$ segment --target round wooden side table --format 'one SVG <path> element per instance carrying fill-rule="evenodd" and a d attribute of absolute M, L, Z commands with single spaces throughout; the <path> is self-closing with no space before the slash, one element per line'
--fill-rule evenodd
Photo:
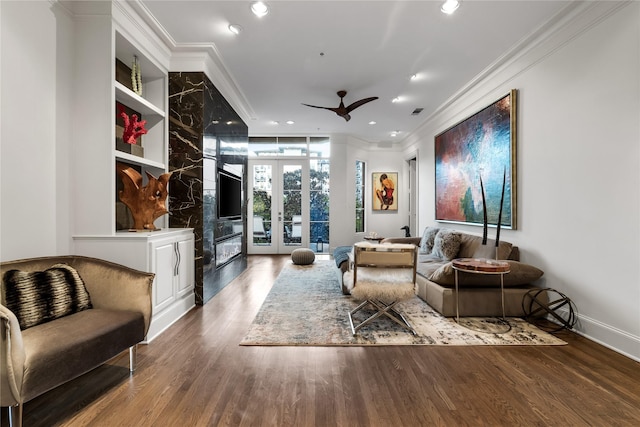
<path fill-rule="evenodd" d="M 502 331 L 502 333 L 510 331 L 510 324 L 506 320 L 505 312 L 504 279 L 504 275 L 510 273 L 510 264 L 504 261 L 482 258 L 460 258 L 452 260 L 452 267 L 455 273 L 456 312 L 456 322 L 460 324 L 459 305 L 459 271 L 475 274 L 496 275 L 500 275 L 501 297 L 502 319 L 502 323 L 509 327 L 506 331 Z"/>

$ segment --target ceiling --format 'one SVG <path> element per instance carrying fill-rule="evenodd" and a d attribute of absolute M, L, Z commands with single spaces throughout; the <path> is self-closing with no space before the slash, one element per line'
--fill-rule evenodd
<path fill-rule="evenodd" d="M 389 143 L 401 141 L 418 127 L 439 107 L 466 85 L 565 11 L 571 1 L 498 1 L 464 0 L 455 14 L 447 15 L 440 11 L 441 1 L 267 1 L 271 12 L 260 19 L 250 12 L 250 1 L 195 1 L 141 0 L 143 4 L 176 45 L 211 44 L 239 93 L 234 95 L 247 102 L 241 108 L 249 114 L 247 118 L 250 136 L 345 134 L 368 142 Z M 302 103 L 336 108 L 339 103 L 338 90 L 346 90 L 345 105 L 366 97 L 380 97 L 353 111 L 349 123 L 331 111 L 306 107 Z M 230 23 L 244 27 L 237 36 L 227 30 Z M 416 108 L 424 109 L 419 115 L 411 115 Z M 398 136 L 391 136 L 392 131 L 399 131 Z"/>

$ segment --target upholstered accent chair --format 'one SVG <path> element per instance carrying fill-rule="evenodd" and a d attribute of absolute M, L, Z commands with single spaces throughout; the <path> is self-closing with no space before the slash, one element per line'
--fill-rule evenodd
<path fill-rule="evenodd" d="M 152 286 L 154 274 L 135 270 L 121 265 L 94 258 L 70 255 L 33 258 L 0 263 L 2 279 L 0 314 L 0 406 L 9 408 L 9 420 L 12 427 L 22 426 L 22 412 L 24 403 L 99 366 L 124 351 L 129 350 L 129 369 L 132 373 L 135 368 L 137 344 L 145 339 L 152 315 Z M 90 299 L 86 304 L 68 303 L 65 289 L 73 296 L 77 294 L 79 288 L 85 289 Z M 32 300 L 40 297 L 46 290 L 55 289 L 54 297 L 46 301 L 46 309 L 41 311 L 42 302 Z M 77 308 L 68 312 L 51 308 L 71 306 Z M 42 312 L 43 318 L 34 318 L 33 313 Z M 74 282 L 72 287 L 65 285 L 67 280 Z M 61 305 L 56 302 L 59 298 L 65 299 Z M 51 312 L 58 312 L 59 316 L 51 316 Z"/>
<path fill-rule="evenodd" d="M 416 332 L 406 319 L 395 307 L 400 302 L 412 298 L 415 294 L 417 247 L 412 244 L 374 244 L 366 242 L 354 244 L 352 269 L 345 273 L 344 281 L 354 299 L 364 301 L 349 313 L 349 319 L 353 335 L 356 335 L 358 330 L 379 318 L 385 316 L 415 334 Z M 367 307 L 372 307 L 375 313 L 359 323 L 354 325 L 354 315 Z"/>

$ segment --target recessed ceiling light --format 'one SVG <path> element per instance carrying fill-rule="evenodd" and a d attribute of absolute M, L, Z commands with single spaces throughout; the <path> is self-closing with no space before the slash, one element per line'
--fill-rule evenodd
<path fill-rule="evenodd" d="M 391 132 L 390 135 L 391 137 L 395 137 L 399 135 L 398 134 L 401 132 L 398 130 Z"/>
<path fill-rule="evenodd" d="M 276 120 L 270 122 L 272 123 L 270 124 L 277 125 L 279 124 L 279 121 L 274 121 Z"/>
<path fill-rule="evenodd" d="M 231 125 L 234 123 L 231 121 L 227 121 L 226 123 L 227 125 Z"/>
<path fill-rule="evenodd" d="M 457 10 L 460 4 L 461 3 L 457 0 L 446 0 L 441 7 L 441 11 L 446 14 L 451 14 Z"/>
<path fill-rule="evenodd" d="M 285 124 L 291 125 L 295 123 L 294 121 L 290 120 L 289 120 L 285 122 L 287 123 Z"/>
<path fill-rule="evenodd" d="M 400 101 L 401 100 L 400 97 L 397 97 L 393 98 L 391 102 L 394 103 L 396 103 Z"/>
<path fill-rule="evenodd" d="M 244 29 L 239 25 L 235 24 L 230 24 L 228 27 L 229 31 L 237 35 L 238 34 Z"/>
<path fill-rule="evenodd" d="M 367 124 L 372 125 L 374 125 L 378 122 L 374 121 L 371 121 Z"/>
<path fill-rule="evenodd" d="M 269 12 L 269 6 L 264 2 L 260 1 L 256 1 L 251 4 L 251 10 L 256 16 L 261 17 L 266 16 Z"/>
<path fill-rule="evenodd" d="M 417 74 L 413 74 L 410 78 L 411 81 L 412 79 L 412 81 L 417 79 L 419 78 L 419 74 L 415 73 Z"/>

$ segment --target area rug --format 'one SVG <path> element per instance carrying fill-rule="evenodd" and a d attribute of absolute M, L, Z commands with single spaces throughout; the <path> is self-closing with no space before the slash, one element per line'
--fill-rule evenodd
<path fill-rule="evenodd" d="M 452 319 L 443 317 L 418 297 L 398 304 L 397 308 L 407 319 L 416 331 L 417 336 L 384 317 L 380 318 L 359 330 L 356 336 L 352 335 L 347 313 L 359 304 L 349 295 L 343 295 L 340 289 L 340 272 L 333 261 L 316 260 L 314 264 L 306 266 L 287 264 L 282 270 L 240 345 L 291 346 L 353 346 L 388 345 L 562 345 L 567 343 L 519 318 L 508 318 L 510 329 L 508 333 L 495 333 L 479 332 L 484 322 L 492 323 L 491 319 L 477 318 L 464 320 L 478 324 L 472 329 L 459 325 Z"/>

